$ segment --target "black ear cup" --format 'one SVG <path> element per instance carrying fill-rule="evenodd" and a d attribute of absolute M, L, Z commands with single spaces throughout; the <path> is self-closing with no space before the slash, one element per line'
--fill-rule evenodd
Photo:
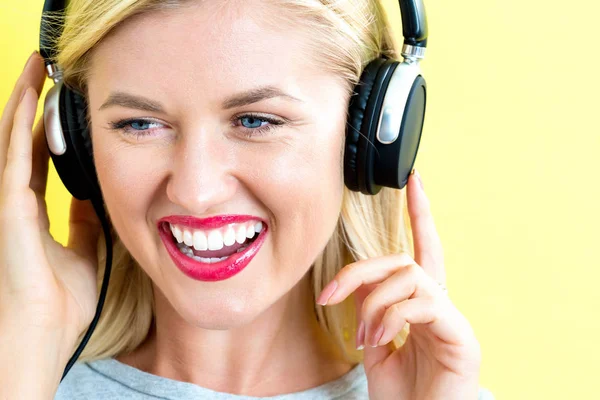
<path fill-rule="evenodd" d="M 80 200 L 86 200 L 94 197 L 101 198 L 101 193 L 95 171 L 91 141 L 86 113 L 87 105 L 83 96 L 63 85 L 60 91 L 59 100 L 60 120 L 64 137 L 67 147 L 66 152 L 62 155 L 58 156 L 49 151 L 58 174 L 68 191 L 76 198 Z"/>
<path fill-rule="evenodd" d="M 426 96 L 425 80 L 420 76 L 397 76 L 395 88 L 402 88 L 407 100 L 398 105 L 397 111 L 402 119 L 397 139 L 391 143 L 385 144 L 379 141 L 377 137 L 378 131 L 383 124 L 387 125 L 383 119 L 390 117 L 382 112 L 384 100 L 394 73 L 403 73 L 405 65 L 391 59 L 379 58 L 369 63 L 362 74 L 349 105 L 349 109 L 344 158 L 344 178 L 346 186 L 351 190 L 372 195 L 377 194 L 383 186 L 401 189 L 405 186 L 415 161 L 421 135 L 424 117 Z M 398 85 L 398 79 L 412 80 L 409 85 Z"/>
<path fill-rule="evenodd" d="M 355 88 L 355 93 L 350 100 L 345 143 L 344 164 L 344 178 L 346 186 L 351 190 L 356 191 L 362 191 L 359 181 L 359 170 L 364 169 L 363 165 L 359 164 L 359 152 L 365 145 L 365 139 L 363 131 L 363 122 L 365 118 L 365 113 L 374 82 L 380 67 L 385 61 L 385 59 L 379 58 L 374 60 L 365 67 L 361 76 L 359 84 Z"/>
<path fill-rule="evenodd" d="M 375 145 L 374 170 L 374 181 L 376 185 L 401 189 L 407 184 L 410 173 L 413 168 L 417 155 L 421 137 L 425 114 L 426 98 L 426 82 L 422 76 L 417 76 L 413 83 L 407 99 L 405 110 L 400 128 L 400 133 L 397 140 L 390 144 L 383 144 L 375 139 Z"/>

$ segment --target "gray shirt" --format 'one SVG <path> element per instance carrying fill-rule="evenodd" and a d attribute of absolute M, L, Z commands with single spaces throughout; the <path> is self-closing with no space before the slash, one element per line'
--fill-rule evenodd
<path fill-rule="evenodd" d="M 260 398 L 218 392 L 190 383 L 178 381 L 151 374 L 132 367 L 113 358 L 83 363 L 76 363 L 70 370 L 58 389 L 55 400 L 98 400 L 117 399 L 136 400 L 159 399 L 178 400 L 189 399 L 230 400 L 255 400 Z M 340 378 L 314 388 L 298 392 L 263 398 L 273 400 L 297 400 L 330 399 L 361 400 L 368 399 L 368 390 L 366 376 L 362 362 Z M 480 389 L 478 400 L 495 400 L 492 394 L 484 389 Z"/>

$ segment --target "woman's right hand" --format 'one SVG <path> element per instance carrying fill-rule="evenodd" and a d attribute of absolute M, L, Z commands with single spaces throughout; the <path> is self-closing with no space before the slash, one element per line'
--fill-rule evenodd
<path fill-rule="evenodd" d="M 38 100 L 38 93 L 42 92 L 45 80 L 45 69 L 42 57 L 36 52 L 30 58 L 17 82 L 4 110 L 0 123 L 0 342 L 2 342 L 3 330 L 14 328 L 59 333 L 73 343 L 61 343 L 67 349 L 72 349 L 78 336 L 87 328 L 94 315 L 97 298 L 97 242 L 102 227 L 89 201 L 72 200 L 70 211 L 70 232 L 67 248 L 54 240 L 50 234 L 45 198 L 49 158 L 42 117 L 32 133 Z"/>

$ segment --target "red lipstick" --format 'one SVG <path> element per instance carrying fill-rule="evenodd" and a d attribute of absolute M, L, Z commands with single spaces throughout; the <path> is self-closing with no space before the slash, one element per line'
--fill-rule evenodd
<path fill-rule="evenodd" d="M 169 216 L 158 221 L 158 228 L 159 234 L 168 252 L 176 266 L 186 275 L 192 279 L 204 281 L 220 281 L 234 276 L 246 267 L 258 252 L 265 240 L 268 230 L 267 224 L 256 216 L 244 215 L 222 215 L 202 219 L 198 219 L 190 216 Z M 242 223 L 248 221 L 259 221 L 263 222 L 263 228 L 256 238 L 243 251 L 230 255 L 227 259 L 214 263 L 205 263 L 194 259 L 182 253 L 179 249 L 169 227 L 169 223 L 187 227 L 191 229 L 216 229 L 231 223 Z"/>

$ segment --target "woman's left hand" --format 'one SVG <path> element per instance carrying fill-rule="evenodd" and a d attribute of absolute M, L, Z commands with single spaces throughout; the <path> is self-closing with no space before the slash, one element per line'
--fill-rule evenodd
<path fill-rule="evenodd" d="M 442 247 L 430 211 L 429 203 L 417 172 L 410 176 L 407 189 L 408 208 L 414 240 L 414 260 L 407 254 L 389 255 L 356 262 L 345 266 L 324 289 L 316 302 L 323 305 L 337 304 L 355 291 L 358 320 L 363 322 L 357 331 L 357 346 L 364 346 L 364 362 L 371 400 L 476 400 L 478 396 L 481 355 L 480 346 L 468 321 L 453 304 L 437 282 L 446 284 Z M 408 321 L 411 330 L 404 345 L 396 350 L 390 344 Z"/>

